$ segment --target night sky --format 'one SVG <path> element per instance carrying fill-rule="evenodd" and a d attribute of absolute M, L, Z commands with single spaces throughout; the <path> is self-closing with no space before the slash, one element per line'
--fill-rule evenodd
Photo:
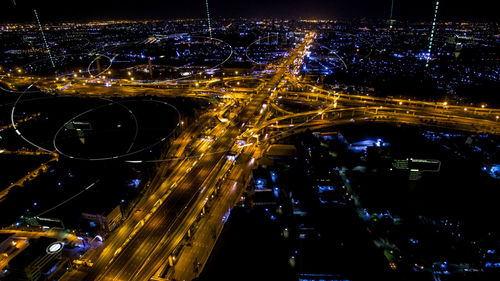
<path fill-rule="evenodd" d="M 81 20 L 114 19 L 161 19 L 193 17 L 205 17 L 205 0 L 180 0 L 176 1 L 168 0 L 68 0 L 2 0 L 2 5 L 0 9 L 0 22 L 28 22 L 34 20 L 32 8 L 37 8 L 42 21 Z M 230 17 L 268 17 L 291 18 L 322 18 L 326 19 L 345 18 L 389 18 L 391 0 L 226 0 L 209 0 L 210 10 L 213 17 L 225 18 Z M 494 8 L 496 0 L 474 0 L 470 1 L 456 0 L 441 0 L 439 19 L 444 20 L 455 20 L 498 21 L 498 10 Z M 394 17 L 399 19 L 432 21 L 435 0 L 395 0 Z M 18 6 L 13 6 L 15 1 Z"/>

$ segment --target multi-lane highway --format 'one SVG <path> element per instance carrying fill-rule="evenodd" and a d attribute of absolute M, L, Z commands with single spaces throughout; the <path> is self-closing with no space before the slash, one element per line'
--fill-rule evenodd
<path fill-rule="evenodd" d="M 151 182 L 159 187 L 151 187 L 151 195 L 138 205 L 140 210 L 124 223 L 106 242 L 103 249 L 99 254 L 85 280 L 148 280 L 164 264 L 166 259 L 184 237 L 191 224 L 198 215 L 218 179 L 220 172 L 227 168 L 225 155 L 230 151 L 238 136 L 247 128 L 248 124 L 257 124 L 262 122 L 262 106 L 269 98 L 271 94 L 281 81 L 287 70 L 294 66 L 311 42 L 312 35 L 309 35 L 288 57 L 283 59 L 274 74 L 259 91 L 253 94 L 247 105 L 243 107 L 235 119 L 230 121 L 230 125 L 219 131 L 214 142 L 207 147 L 200 147 L 198 159 L 193 158 L 181 161 L 169 177 L 163 181 Z"/>
<path fill-rule="evenodd" d="M 500 124 L 499 120 L 500 111 L 485 107 L 465 107 L 446 103 L 430 102 L 402 99 L 369 97 L 361 95 L 348 95 L 324 89 L 309 83 L 300 82 L 298 76 L 304 57 L 317 35 L 310 33 L 276 65 L 269 65 L 266 70 L 270 75 L 257 77 L 239 76 L 227 77 L 223 88 L 217 88 L 214 83 L 217 79 L 184 83 L 158 83 L 134 81 L 126 79 L 115 80 L 111 86 L 101 83 L 94 83 L 79 77 L 69 77 L 55 83 L 49 79 L 39 82 L 40 88 L 50 91 L 56 90 L 62 94 L 107 97 L 129 97 L 147 95 L 175 97 L 180 96 L 209 98 L 214 94 L 239 101 L 239 106 L 227 122 L 221 122 L 210 131 L 216 138 L 212 141 L 200 141 L 198 137 L 208 126 L 209 120 L 217 120 L 230 106 L 221 106 L 201 116 L 198 123 L 189 125 L 172 144 L 169 152 L 164 156 L 165 164 L 160 164 L 157 175 L 149 183 L 144 194 L 129 217 L 108 238 L 102 247 L 88 252 L 84 258 L 92 261 L 93 265 L 85 274 L 68 273 L 63 280 L 148 280 L 164 267 L 169 257 L 177 248 L 196 219 L 204 209 L 207 199 L 214 191 L 221 177 L 233 166 L 225 157 L 233 147 L 237 138 L 276 139 L 296 133 L 306 128 L 318 128 L 352 122 L 366 122 L 370 121 L 399 122 L 452 128 L 476 132 L 499 132 Z M 310 109 L 298 112 L 281 105 L 282 101 L 299 102 Z M 248 79 L 257 79 L 260 83 L 256 89 L 232 86 Z M 7 85 L 30 82 L 30 77 L 12 77 Z M 301 90 L 292 92 L 286 88 L 290 83 Z M 239 177 L 244 174 L 240 168 L 239 172 L 232 171 Z M 138 159 L 130 163 L 141 163 Z M 222 186 L 230 186 L 226 181 Z"/>

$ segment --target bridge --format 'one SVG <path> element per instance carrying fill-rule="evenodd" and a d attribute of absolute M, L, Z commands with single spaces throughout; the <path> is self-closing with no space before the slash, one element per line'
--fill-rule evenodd
<path fill-rule="evenodd" d="M 304 57 L 317 35 L 312 31 L 292 50 L 277 63 L 268 66 L 258 75 L 235 75 L 223 78 L 210 78 L 206 80 L 154 81 L 135 81 L 131 79 L 103 79 L 69 76 L 61 79 L 47 78 L 40 79 L 27 76 L 3 77 L 9 90 L 14 91 L 20 85 L 28 85 L 36 81 L 38 87 L 48 93 L 84 97 L 128 98 L 145 96 L 198 98 L 216 100 L 213 108 L 201 115 L 197 123 L 186 127 L 173 143 L 165 157 L 170 160 L 162 163 L 160 158 L 158 173 L 150 182 L 131 215 L 107 239 L 102 247 L 85 255 L 83 259 L 92 261 L 93 266 L 83 271 L 67 273 L 62 280 L 161 280 L 175 264 L 177 256 L 186 237 L 191 237 L 193 227 L 207 212 L 207 202 L 220 195 L 227 200 L 213 199 L 216 205 L 212 212 L 224 213 L 224 208 L 219 205 L 229 201 L 231 207 L 247 182 L 253 164 L 265 145 L 308 129 L 317 129 L 352 123 L 379 122 L 400 123 L 460 130 L 475 133 L 498 134 L 500 129 L 499 117 L 500 110 L 485 106 L 471 107 L 440 101 L 434 102 L 347 94 L 343 92 L 323 88 L 313 83 L 303 81 L 300 72 Z M 214 138 L 212 142 L 198 140 L 197 136 L 208 127 L 209 121 L 223 114 L 236 102 L 240 105 L 226 122 L 220 122 L 208 131 Z M 236 150 L 241 156 L 237 163 L 226 158 L 227 152 Z M 245 81 L 257 81 L 256 87 L 245 87 Z M 285 105 L 289 103 L 301 103 L 301 110 Z M 247 145 L 238 145 L 237 139 L 247 140 Z M 210 229 L 199 228 L 202 233 L 209 235 Z M 173 171 L 167 168 L 173 162 Z M 130 163 L 142 163 L 139 159 Z"/>

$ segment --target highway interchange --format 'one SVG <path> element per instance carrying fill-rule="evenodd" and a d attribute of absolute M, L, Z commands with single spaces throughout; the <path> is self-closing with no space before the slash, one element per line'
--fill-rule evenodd
<path fill-rule="evenodd" d="M 62 280 L 161 280 L 157 272 L 165 272 L 173 262 L 175 253 L 197 219 L 205 213 L 205 207 L 211 195 L 219 193 L 221 188 L 236 187 L 238 191 L 224 194 L 223 198 L 230 199 L 230 205 L 234 205 L 238 194 L 245 187 L 244 180 L 234 182 L 235 177 L 246 178 L 255 158 L 259 156 L 259 148 L 280 139 L 307 129 L 316 129 L 358 122 L 380 122 L 403 123 L 462 130 L 474 133 L 489 133 L 496 134 L 500 131 L 499 110 L 484 105 L 480 107 L 469 107 L 442 102 L 434 102 L 392 98 L 382 98 L 363 95 L 352 95 L 325 89 L 303 79 L 299 74 L 305 55 L 314 42 L 316 34 L 312 31 L 284 57 L 278 63 L 267 66 L 265 73 L 273 74 L 227 76 L 222 88 L 217 77 L 199 81 L 151 82 L 126 79 L 113 79 L 110 86 L 99 80 L 73 76 L 55 81 L 48 79 L 42 80 L 36 79 L 40 89 L 62 95 L 115 98 L 143 96 L 174 97 L 184 97 L 210 99 L 217 98 L 213 109 L 200 116 L 198 123 L 187 126 L 172 144 L 166 156 L 169 161 L 161 162 L 157 175 L 150 182 L 144 195 L 137 204 L 133 212 L 107 239 L 101 247 L 88 252 L 81 258 L 91 261 L 92 265 L 66 274 Z M 215 136 L 212 141 L 199 141 L 199 134 L 205 131 L 209 120 L 219 119 L 228 111 L 232 113 L 210 130 L 210 135 Z M 30 84 L 34 77 L 16 76 L 3 80 L 13 90 L 20 84 Z M 309 110 L 297 112 L 283 106 L 285 101 L 309 106 Z M 227 158 L 228 153 L 235 151 L 241 155 L 235 163 Z M 243 86 L 247 80 L 258 80 L 257 87 L 253 88 Z M 236 140 L 244 140 L 247 145 L 238 144 Z M 168 169 L 173 162 L 173 170 Z M 226 204 L 221 199 L 218 204 Z M 219 208 L 222 213 L 225 208 Z"/>

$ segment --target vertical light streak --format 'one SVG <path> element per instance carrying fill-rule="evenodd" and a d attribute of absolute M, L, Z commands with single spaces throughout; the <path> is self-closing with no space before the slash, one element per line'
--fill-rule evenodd
<path fill-rule="evenodd" d="M 429 65 L 429 62 L 431 57 L 431 53 L 433 45 L 434 36 L 435 32 L 435 28 L 437 17 L 439 5 L 439 0 L 437 0 L 436 3 L 435 7 L 434 16 L 431 32 L 429 43 L 427 58 L 426 65 L 426 69 Z"/>
<path fill-rule="evenodd" d="M 38 14 L 36 10 L 37 9 L 34 9 L 34 13 L 42 35 L 45 45 L 46 48 L 48 52 L 49 56 L 50 59 L 53 67 L 55 68 L 55 66 L 50 50 L 45 36 L 43 30 L 42 26 L 39 20 Z"/>
<path fill-rule="evenodd" d="M 13 3 L 16 7 L 17 3 L 16 5 L 16 0 L 13 0 Z"/>
<path fill-rule="evenodd" d="M 393 27 L 394 22 L 393 17 L 394 1 L 395 0 L 392 0 L 391 3 L 390 17 L 388 23 L 389 21 L 389 28 L 392 29 Z"/>
<path fill-rule="evenodd" d="M 211 41 L 212 39 L 212 34 L 211 23 L 209 9 L 208 0 L 206 0 L 206 6 L 207 14 L 208 24 L 208 28 L 210 36 Z"/>
<path fill-rule="evenodd" d="M 395 0 L 392 0 L 391 8 L 390 15 L 390 20 L 392 20 L 393 16 L 394 1 Z"/>

